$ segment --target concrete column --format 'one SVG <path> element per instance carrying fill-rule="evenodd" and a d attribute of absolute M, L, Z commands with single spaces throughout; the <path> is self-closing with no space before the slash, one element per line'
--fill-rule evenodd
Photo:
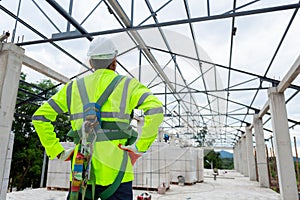
<path fill-rule="evenodd" d="M 237 144 L 236 144 L 233 149 L 233 153 L 234 163 L 234 168 L 237 172 L 238 171 L 238 167 L 237 156 Z"/>
<path fill-rule="evenodd" d="M 247 165 L 245 163 L 245 150 L 244 152 L 245 146 L 243 138 L 243 136 L 242 134 L 240 139 L 241 143 L 241 150 L 240 148 L 241 154 L 241 171 L 244 176 L 246 173 L 246 171 L 245 170 Z"/>
<path fill-rule="evenodd" d="M 256 180 L 256 176 L 255 161 L 253 150 L 253 143 L 252 130 L 250 128 L 246 127 L 246 140 L 247 152 L 248 168 L 249 176 L 251 181 L 255 181 Z"/>
<path fill-rule="evenodd" d="M 243 160 L 242 158 L 243 162 L 243 171 L 245 176 L 247 177 L 249 176 L 248 169 L 248 161 L 247 157 L 248 159 L 247 152 L 246 137 L 246 136 L 244 133 L 241 138 L 242 144 L 242 152 Z"/>
<path fill-rule="evenodd" d="M 16 101 L 20 75 L 21 69 L 24 53 L 23 49 L 13 44 L 8 44 L 0 44 L 0 138 L 1 136 L 0 145 L 0 199 L 6 199 L 7 188 L 10 168 L 10 160 L 8 160 L 9 155 L 9 151 L 8 149 L 11 130 Z"/>
<path fill-rule="evenodd" d="M 237 162 L 236 166 L 237 168 L 236 169 L 239 173 L 240 171 L 240 166 L 239 168 L 240 163 L 239 158 L 239 142 L 237 139 L 236 146 L 236 150 L 235 148 L 236 156 L 236 164 Z"/>
<path fill-rule="evenodd" d="M 266 154 L 265 150 L 265 146 L 263 128 L 262 119 L 258 118 L 257 114 L 255 114 L 254 117 L 254 125 L 255 133 L 256 147 L 257 159 L 257 163 L 259 179 L 259 185 L 262 187 L 270 187 L 270 185 L 268 175 L 268 170 Z"/>
<path fill-rule="evenodd" d="M 268 91 L 269 103 L 271 114 L 272 124 L 274 136 L 274 140 L 276 159 L 280 191 L 281 199 L 298 199 L 298 194 L 294 164 L 293 160 L 292 153 L 290 138 L 288 123 L 286 108 L 284 94 L 277 92 L 277 88 L 270 88 Z"/>
<path fill-rule="evenodd" d="M 238 141 L 236 145 L 235 151 L 236 157 L 235 155 L 236 159 L 235 157 L 236 161 L 236 171 L 240 172 L 239 163 L 240 165 L 239 160 L 239 148 Z"/>
<path fill-rule="evenodd" d="M 242 155 L 242 150 L 241 139 L 239 139 L 238 142 L 239 146 L 238 153 L 239 157 L 238 155 L 239 163 L 239 171 L 242 175 L 243 174 L 243 170 Z"/>

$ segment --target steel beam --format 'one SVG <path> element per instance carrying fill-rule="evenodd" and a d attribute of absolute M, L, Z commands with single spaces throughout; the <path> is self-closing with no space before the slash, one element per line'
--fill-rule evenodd
<path fill-rule="evenodd" d="M 275 59 L 284 40 L 292 24 L 292 23 L 294 20 L 299 8 L 296 8 L 294 11 L 294 12 L 285 30 L 284 34 L 283 34 L 279 43 L 275 51 L 267 68 L 263 76 L 264 77 L 266 77 L 267 74 L 273 63 L 273 62 Z M 258 94 L 259 91 L 258 88 L 250 104 L 251 107 L 254 102 Z M 259 88 L 262 84 L 262 81 L 261 79 L 259 86 Z M 264 109 L 268 109 L 270 108 L 268 108 L 264 106 Z M 263 112 L 265 112 L 267 111 L 263 110 Z M 260 113 L 263 114 L 265 113 Z"/>
<path fill-rule="evenodd" d="M 170 53 L 171 58 L 173 61 L 175 65 L 175 66 L 179 73 L 185 85 L 190 92 L 190 89 L 188 88 L 188 84 L 187 84 L 185 79 L 180 69 L 176 60 L 176 57 L 171 54 Z M 171 48 L 163 31 L 162 28 L 158 27 L 158 29 L 168 50 L 171 51 Z M 146 3 L 148 8 L 151 13 L 154 13 L 153 9 L 149 1 L 147 0 L 146 1 Z M 159 23 L 157 17 L 154 15 L 152 15 L 153 19 L 154 19 L 155 23 Z M 198 59 L 199 58 L 198 53 L 196 46 L 195 39 L 194 41 L 193 39 L 195 48 L 197 55 Z M 185 0 L 186 11 L 187 10 L 188 16 L 189 18 L 188 5 L 187 7 L 187 3 Z M 191 92 L 190 95 L 194 103 L 196 104 L 195 98 L 191 95 L 193 94 Z M 202 76 L 203 80 L 204 86 L 206 89 L 206 85 L 203 77 Z M 201 71 L 202 73 L 202 69 L 201 66 L 199 66 Z M 191 32 L 193 36 L 193 31 L 191 28 Z M 198 109 L 199 113 L 200 112 L 198 108 L 198 106 L 195 107 Z M 174 87 L 175 91 L 177 90 Z M 207 99 L 209 102 L 208 96 Z M 194 35 L 193 38 L 194 40 Z"/>
<path fill-rule="evenodd" d="M 162 78 L 163 81 L 164 79 L 166 83 L 170 90 L 175 92 L 175 90 L 173 86 L 166 75 L 162 70 L 155 58 L 152 54 L 148 49 L 144 41 L 141 36 L 140 36 L 136 30 L 130 30 L 130 28 L 129 29 L 129 31 L 133 37 L 140 46 L 141 49 L 149 59 L 153 65 L 155 70 L 159 73 Z M 108 1 L 114 10 L 121 19 L 125 26 L 129 28 L 131 24 L 130 20 L 129 19 L 124 11 L 117 1 L 113 0 L 108 0 Z"/>
<path fill-rule="evenodd" d="M 208 17 L 200 17 L 173 21 L 157 23 L 139 26 L 135 26 L 127 28 L 123 28 L 110 30 L 94 32 L 89 33 L 75 36 L 68 36 L 60 38 L 51 39 L 39 40 L 18 43 L 18 45 L 22 46 L 34 44 L 44 43 L 57 41 L 74 39 L 93 36 L 110 34 L 131 31 L 136 30 L 134 31 L 151 28 L 162 27 L 178 25 L 190 23 L 195 23 L 199 22 L 215 20 L 220 19 L 225 19 L 233 17 L 249 16 L 250 15 L 260 14 L 278 11 L 282 11 L 286 10 L 295 9 L 300 7 L 300 3 L 295 3 L 297 4 L 292 4 L 280 6 L 272 7 L 265 8 L 238 12 L 225 14 L 206 16 Z"/>
<path fill-rule="evenodd" d="M 173 52 L 161 49 L 148 46 L 149 49 L 151 49 L 159 51 L 166 53 L 174 54 L 174 55 L 185 58 L 193 60 L 202 62 L 207 64 L 214 65 L 217 67 L 219 67 L 224 69 L 228 69 L 230 68 L 227 66 L 219 64 L 204 60 L 199 60 L 196 58 L 191 57 L 186 55 L 180 54 Z M 278 85 L 280 81 L 275 79 L 270 78 L 262 76 L 262 75 L 257 74 L 242 70 L 241 70 L 237 68 L 233 68 L 231 67 L 230 69 L 233 71 L 237 72 L 251 76 L 257 77 L 258 78 L 264 81 L 276 84 L 277 85 Z M 289 88 L 295 89 L 300 91 L 300 86 L 296 85 L 290 84 Z"/>
<path fill-rule="evenodd" d="M 51 44 L 52 45 L 62 52 L 68 56 L 76 62 L 81 65 L 87 69 L 90 69 L 85 64 L 80 61 L 68 52 L 58 45 L 53 42 L 50 42 Z M 20 18 L 18 18 L 19 23 L 20 23 L 26 27 L 39 36 L 44 39 L 48 39 L 48 38 L 37 30 L 35 29 L 30 25 L 24 21 Z M 15 15 L 0 4 L 0 9 L 2 10 L 9 15 L 14 18 L 17 18 L 17 16 Z M 16 44 L 19 46 L 21 45 Z"/>
<path fill-rule="evenodd" d="M 88 34 L 88 33 L 75 19 L 68 14 L 69 13 L 65 11 L 56 1 L 52 0 L 45 0 L 57 11 L 69 22 L 82 34 Z M 86 36 L 86 38 L 90 41 L 94 40 L 93 39 L 93 37 L 91 36 Z"/>
<path fill-rule="evenodd" d="M 205 93 L 203 94 L 208 93 L 221 92 L 225 92 L 227 91 L 231 92 L 235 91 L 239 92 L 237 91 L 248 91 L 257 90 L 257 88 L 245 88 L 229 89 L 212 90 L 199 90 L 192 88 L 188 88 L 194 91 L 180 91 L 176 93 L 180 94 L 184 94 L 191 93 L 191 94 L 198 93 Z M 154 93 L 156 95 L 163 95 L 166 93 L 162 92 L 164 93 L 160 92 Z M 263 90 L 268 89 L 268 87 L 267 87 L 263 87 L 258 89 Z M 170 92 L 169 92 L 166 94 L 174 94 Z M 176 85 L 183 86 L 179 84 L 178 84 Z M 222 98 L 220 97 L 215 97 L 218 98 Z M 185 89 L 187 89 L 186 87 Z"/>

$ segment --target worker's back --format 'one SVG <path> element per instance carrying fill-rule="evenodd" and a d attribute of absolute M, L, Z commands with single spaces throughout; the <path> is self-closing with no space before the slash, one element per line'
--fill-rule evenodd
<path fill-rule="evenodd" d="M 121 140 L 117 140 L 97 142 L 94 145 L 94 150 L 92 163 L 95 174 L 96 184 L 103 185 L 111 184 L 119 172 L 121 163 L 123 158 L 123 150 L 119 149 L 117 145 L 126 143 L 126 139 Z M 133 109 L 130 105 L 130 100 L 132 88 L 129 88 L 129 82 L 132 80 L 125 76 L 119 83 L 103 105 L 100 113 L 101 119 L 101 123 L 105 124 L 109 123 L 118 126 L 118 124 L 130 123 L 130 115 Z M 92 74 L 83 78 L 89 102 L 97 102 L 107 87 L 117 75 L 114 71 L 105 69 L 96 70 L 93 74 Z M 73 130 L 79 130 L 82 126 L 83 121 L 82 117 L 75 117 L 78 116 L 82 116 L 84 103 L 82 101 L 82 91 L 79 93 L 78 85 L 78 81 L 74 81 L 72 85 L 72 89 L 70 105 L 70 110 L 71 122 Z M 124 176 L 123 181 L 129 181 L 133 180 L 132 165 L 128 161 L 125 175 Z"/>
<path fill-rule="evenodd" d="M 147 151 L 157 136 L 159 126 L 163 120 L 163 112 L 162 103 L 153 95 L 149 89 L 136 80 L 123 76 L 118 76 L 115 72 L 117 63 L 116 58 L 118 52 L 112 41 L 104 38 L 98 38 L 93 40 L 87 53 L 91 67 L 96 70 L 93 74 L 80 79 L 69 82 L 38 109 L 31 119 L 42 144 L 45 148 L 46 152 L 50 159 L 58 158 L 66 162 L 73 154 L 72 178 L 73 176 L 70 197 L 81 196 L 79 189 L 81 182 L 89 181 L 96 184 L 88 184 L 88 188 L 85 187 L 81 188 L 84 196 L 85 191 L 95 192 L 95 198 L 107 199 L 111 195 L 119 199 L 132 199 L 132 180 L 134 179 L 132 167 L 138 157 Z M 61 145 L 54 131 L 53 123 L 59 113 L 69 113 L 72 129 L 69 133 L 74 137 L 74 142 L 78 144 L 75 149 L 67 150 Z M 137 133 L 133 131 L 131 126 L 129 126 L 131 113 L 136 108 L 144 111 L 144 123 L 141 129 L 141 133 L 135 143 L 134 142 L 137 137 Z M 89 173 L 84 173 L 84 180 L 82 180 L 83 168 Z M 92 154 L 92 161 L 89 159 Z M 126 162 L 129 158 L 131 162 Z M 86 163 L 82 164 L 83 159 Z"/>

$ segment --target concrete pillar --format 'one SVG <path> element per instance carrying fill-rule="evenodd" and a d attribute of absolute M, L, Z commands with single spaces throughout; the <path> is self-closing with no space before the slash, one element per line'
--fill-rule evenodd
<path fill-rule="evenodd" d="M 246 140 L 247 152 L 248 168 L 249 176 L 251 181 L 255 181 L 256 180 L 256 176 L 255 161 L 253 150 L 253 143 L 252 130 L 248 127 L 246 127 Z"/>
<path fill-rule="evenodd" d="M 239 155 L 239 142 L 237 139 L 236 146 L 236 150 L 235 148 L 236 156 L 236 161 L 237 165 L 235 166 L 237 166 L 236 170 L 239 172 L 240 172 L 240 168 L 239 164 L 240 166 Z"/>
<path fill-rule="evenodd" d="M 8 149 L 11 130 L 15 107 L 18 88 L 21 69 L 24 53 L 23 49 L 13 44 L 8 44 L 0 44 L 0 138 L 1 136 L 0 145 L 0 199 L 6 199 L 7 188 L 10 168 L 10 164 L 6 161 L 11 162 L 7 159 L 9 156 L 9 151 Z"/>
<path fill-rule="evenodd" d="M 244 152 L 245 147 L 243 137 L 243 136 L 242 134 L 240 139 L 241 143 L 241 150 L 240 148 L 241 154 L 241 171 L 244 176 L 246 173 L 246 171 L 245 170 L 247 165 L 245 165 L 245 150 Z"/>
<path fill-rule="evenodd" d="M 256 147 L 257 159 L 257 163 L 259 179 L 259 185 L 262 187 L 270 187 L 270 185 L 268 175 L 268 170 L 266 154 L 265 149 L 265 145 L 263 129 L 262 119 L 258 118 L 257 114 L 255 114 L 254 117 L 254 125 L 255 133 Z"/>
<path fill-rule="evenodd" d="M 248 171 L 248 161 L 247 157 L 248 159 L 247 152 L 246 137 L 246 136 L 244 133 L 241 138 L 242 144 L 242 152 L 243 160 L 242 158 L 243 162 L 243 171 L 245 176 L 247 177 L 249 176 Z"/>
<path fill-rule="evenodd" d="M 281 199 L 298 199 L 298 194 L 294 164 L 293 160 L 292 153 L 290 138 L 288 123 L 286 108 L 284 94 L 277 92 L 277 88 L 270 88 L 268 91 L 269 103 L 271 114 L 272 124 L 274 136 L 274 140 L 276 159 L 280 191 Z"/>
<path fill-rule="evenodd" d="M 239 157 L 238 155 L 239 163 L 239 171 L 242 175 L 243 174 L 243 170 L 242 155 L 242 150 L 241 139 L 239 139 L 238 142 L 239 146 L 238 144 L 239 147 L 238 152 Z"/>
<path fill-rule="evenodd" d="M 233 149 L 233 153 L 234 163 L 234 168 L 237 172 L 238 171 L 238 167 L 237 154 L 237 144 L 236 144 Z"/>

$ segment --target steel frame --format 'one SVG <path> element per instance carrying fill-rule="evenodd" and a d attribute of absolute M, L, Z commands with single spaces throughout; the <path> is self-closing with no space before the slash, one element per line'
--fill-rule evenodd
<path fill-rule="evenodd" d="M 184 0 L 184 7 L 186 14 L 186 19 L 163 22 L 159 22 L 156 16 L 173 1 L 171 0 L 166 2 L 156 10 L 154 10 L 150 1 L 145 0 L 145 3 L 151 14 L 136 26 L 134 24 L 135 1 L 131 0 L 130 19 L 125 13 L 117 0 L 101 0 L 79 24 L 72 16 L 73 0 L 70 1 L 69 13 L 54 0 L 46 0 L 50 6 L 54 8 L 57 12 L 65 18 L 68 23 L 67 31 L 70 31 L 70 23 L 74 26 L 79 33 L 74 35 L 68 35 L 51 38 L 47 37 L 32 26 L 20 18 L 19 14 L 21 1 L 19 3 L 17 15 L 0 4 L 0 9 L 16 20 L 14 32 L 16 31 L 18 22 L 43 39 L 21 42 L 17 42 L 16 44 L 23 47 L 36 44 L 49 43 L 79 64 L 88 70 L 89 68 L 85 64 L 63 48 L 54 42 L 83 38 L 87 38 L 90 42 L 94 36 L 116 33 L 126 32 L 135 44 L 134 49 L 139 49 L 139 73 L 137 78 L 141 80 L 142 69 L 141 65 L 143 59 L 150 63 L 157 73 L 157 78 L 160 77 L 162 81 L 158 82 L 165 84 L 165 91 L 162 93 L 154 93 L 157 95 L 165 95 L 165 100 L 164 104 L 166 117 L 171 117 L 172 124 L 176 119 L 180 126 L 181 120 L 187 121 L 187 126 L 194 129 L 194 122 L 196 121 L 196 126 L 200 126 L 200 119 L 204 127 L 208 122 L 204 119 L 210 120 L 215 122 L 213 116 L 226 116 L 225 124 L 220 124 L 225 128 L 224 132 L 225 136 L 221 141 L 221 145 L 228 146 L 232 146 L 242 132 L 242 127 L 250 123 L 246 121 L 247 116 L 254 114 L 250 110 L 257 113 L 260 109 L 252 106 L 256 99 L 259 91 L 267 89 L 261 85 L 265 81 L 276 85 L 281 81 L 266 77 L 277 55 L 298 12 L 300 3 L 271 7 L 250 10 L 240 11 L 239 10 L 260 1 L 258 0 L 251 1 L 236 8 L 236 0 L 233 0 L 233 5 L 232 9 L 222 14 L 212 15 L 210 1 L 206 0 L 207 16 L 191 18 L 188 0 Z M 233 46 L 235 31 L 235 19 L 239 17 L 281 11 L 286 10 L 294 10 L 293 14 L 270 61 L 263 75 L 256 74 L 245 71 L 232 66 L 232 58 L 234 54 Z M 220 19 L 232 19 L 231 28 L 229 55 L 229 62 L 227 66 L 207 61 L 201 60 L 197 47 L 193 24 Z M 184 24 L 189 25 L 194 50 L 196 51 L 196 58 L 191 57 L 172 52 L 162 28 Z M 99 6 L 103 1 L 111 13 L 119 23 L 121 28 L 102 31 L 90 32 L 84 29 L 82 25 L 92 14 Z M 208 89 L 203 75 L 213 69 L 215 73 L 218 68 L 220 68 L 228 70 L 228 78 L 227 87 L 223 89 Z M 151 28 L 158 28 L 168 50 L 164 50 L 154 47 L 147 46 L 137 31 Z M 201 74 L 189 83 L 186 82 L 184 76 L 178 63 L 175 57 L 180 57 L 193 60 L 198 62 Z M 233 100 L 229 98 L 229 92 L 242 91 L 249 91 L 252 90 L 256 91 L 249 105 L 244 104 Z M 170 55 L 170 59 L 163 69 L 156 65 L 156 60 L 150 50 L 155 50 Z M 233 71 L 254 77 L 234 85 L 230 84 L 232 71 Z M 33 102 L 37 99 L 43 99 L 43 95 L 50 89 L 42 91 L 38 94 L 31 94 L 21 89 L 19 90 L 33 96 L 26 100 L 18 103 L 16 107 Z M 214 111 L 211 107 L 211 101 L 208 97 L 214 97 L 213 101 L 217 101 L 218 106 L 220 100 L 226 100 L 226 113 L 220 113 L 220 110 Z M 175 82 L 171 82 L 165 74 L 164 70 L 173 60 L 175 75 Z M 36 1 L 32 0 L 33 3 L 38 9 L 56 29 L 60 33 L 62 32 L 39 5 Z M 226 128 L 230 126 L 227 121 L 229 118 L 238 122 L 241 126 L 233 128 L 239 133 L 234 134 Z M 194 94 L 204 94 L 206 97 L 207 105 L 204 106 L 198 105 Z M 288 87 L 296 91 L 286 101 L 286 105 L 300 92 L 300 86 L 292 84 Z M 199 80 L 201 78 L 204 85 L 204 90 L 200 90 L 191 87 L 191 84 Z M 259 81 L 258 87 L 254 88 L 245 87 L 243 88 L 234 88 L 253 81 Z M 202 71 L 201 65 L 204 63 L 212 66 L 208 71 Z M 213 94 L 215 92 L 227 92 L 226 99 Z M 229 104 L 234 104 L 242 107 L 231 111 L 228 110 Z M 300 122 L 292 119 L 288 119 L 292 124 L 290 129 L 300 124 Z M 176 78 L 178 73 L 183 81 L 184 85 L 179 84 Z M 133 77 L 135 77 L 119 62 L 119 66 Z M 155 23 L 143 25 L 152 17 Z M 176 107 L 178 108 L 177 118 L 172 114 Z M 175 100 L 170 102 L 167 100 L 169 95 L 173 96 Z M 234 113 L 242 109 L 246 109 L 246 113 Z M 189 102 L 183 99 L 187 94 L 190 98 Z M 202 109 L 207 111 L 211 114 L 205 114 L 201 113 Z M 175 104 L 174 108 L 169 109 L 167 106 Z M 151 81 L 149 87 L 156 87 Z M 192 105 L 198 109 L 192 112 Z M 242 120 L 233 116 L 243 116 Z M 193 125 L 188 122 L 191 117 Z M 127 53 L 133 49 L 123 52 L 123 54 Z M 69 79 L 76 78 L 79 74 Z M 11 41 L 14 41 L 14 33 Z M 29 84 L 31 83 L 21 82 L 23 84 Z M 166 124 L 171 125 L 166 120 Z M 180 86 L 181 90 L 176 89 Z M 267 131 L 271 132 L 271 130 L 265 129 Z M 225 138 L 229 137 L 230 141 Z M 269 121 L 269 117 L 265 122 Z"/>

